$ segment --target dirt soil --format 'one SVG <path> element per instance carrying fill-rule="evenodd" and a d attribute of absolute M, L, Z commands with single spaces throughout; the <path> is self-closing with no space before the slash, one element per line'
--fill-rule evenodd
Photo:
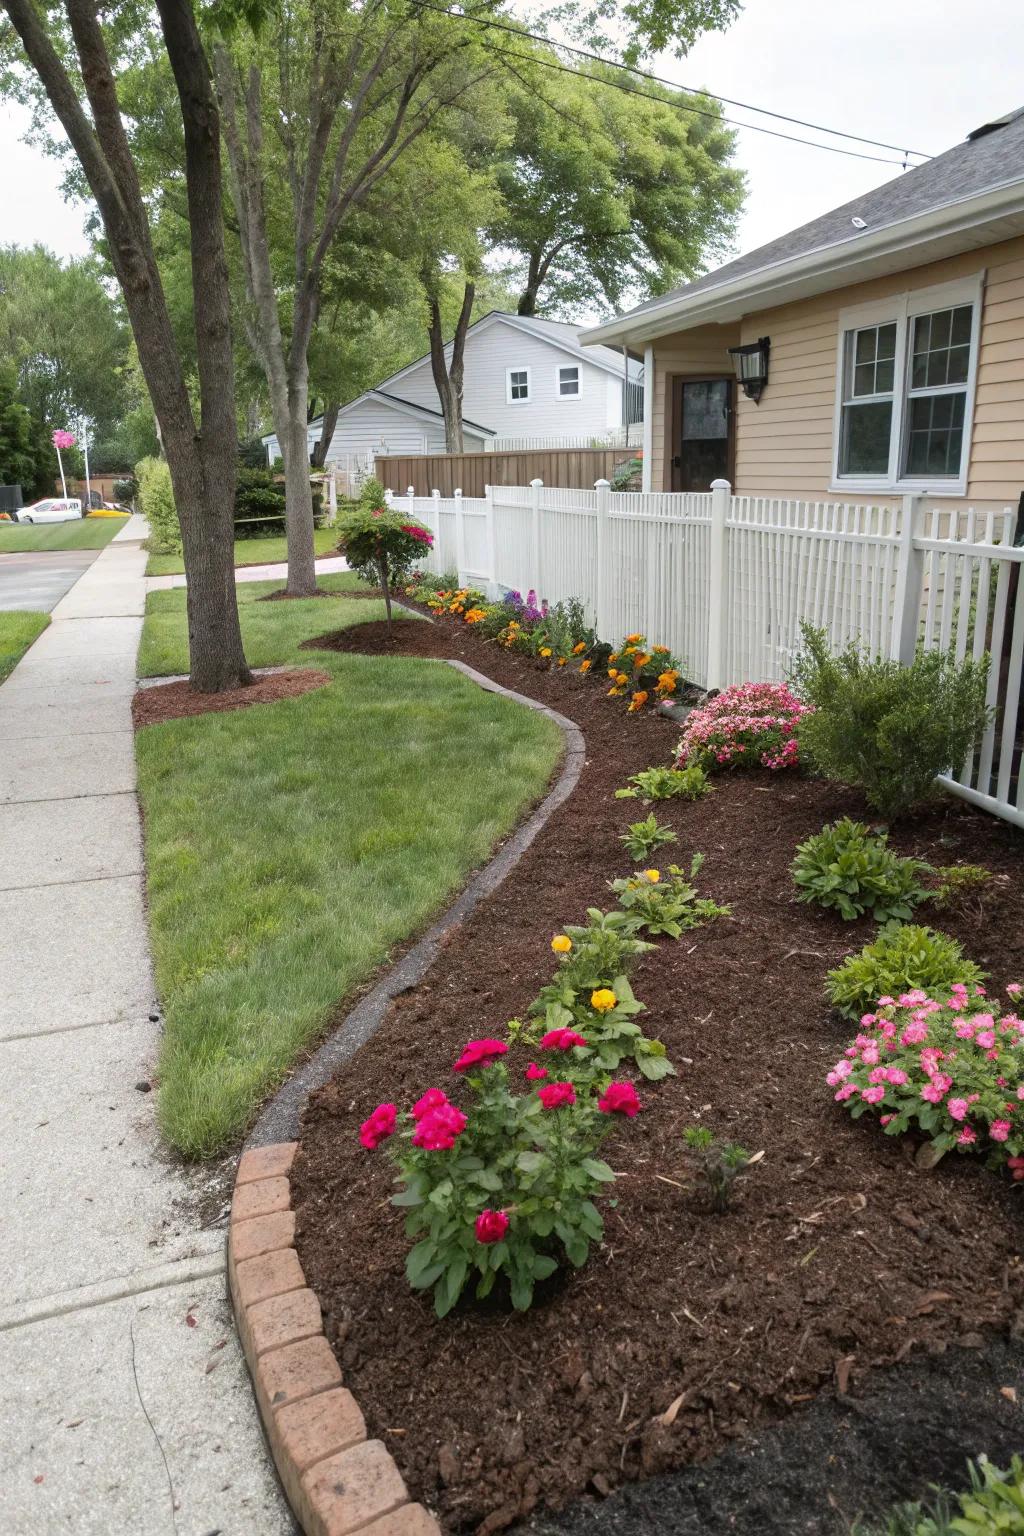
<path fill-rule="evenodd" d="M 136 729 L 170 720 L 214 712 L 223 712 L 299 696 L 331 682 L 330 674 L 320 668 L 298 668 L 260 676 L 248 687 L 211 694 L 194 692 L 187 680 L 138 689 L 132 703 L 133 723 Z"/>
<path fill-rule="evenodd" d="M 822 1396 L 831 1413 L 890 1380 L 875 1368 L 960 1347 L 972 1352 L 1024 1320 L 1020 1188 L 964 1158 L 948 1158 L 930 1174 L 913 1167 L 911 1141 L 896 1142 L 836 1106 L 823 1077 L 854 1031 L 826 1008 L 823 973 L 872 936 L 870 922 L 851 923 L 794 902 L 788 869 L 796 844 L 836 815 L 868 815 L 858 793 L 787 775 L 719 776 L 714 794 L 697 804 L 659 803 L 656 814 L 679 833 L 662 864 L 705 853 L 701 891 L 731 905 L 732 916 L 656 947 L 632 976 L 648 1032 L 662 1037 L 680 1075 L 639 1089 L 646 1113 L 611 1134 L 604 1152 L 619 1176 L 616 1206 L 605 1205 L 606 1242 L 583 1271 L 551 1280 L 528 1315 L 466 1301 L 442 1323 L 405 1282 L 402 1215 L 389 1206 L 391 1164 L 359 1147 L 358 1126 L 381 1099 L 408 1106 L 430 1085 L 459 1095 L 451 1066 L 466 1038 L 501 1033 L 552 975 L 551 933 L 611 900 L 605 883 L 631 866 L 616 836 L 647 808 L 611 797 L 634 770 L 668 760 L 680 727 L 652 714 L 630 717 L 600 684 L 502 652 L 462 626 L 399 621 L 397 646 L 385 646 L 381 624 L 361 625 L 311 643 L 338 649 L 460 657 L 497 681 L 549 703 L 581 725 L 589 754 L 580 784 L 501 887 L 459 929 L 421 984 L 398 1000 L 376 1036 L 308 1106 L 294 1174 L 300 1259 L 324 1309 L 326 1330 L 371 1429 L 393 1452 L 414 1495 L 438 1511 L 447 1530 L 488 1536 L 533 1516 L 536 1531 L 832 1531 L 828 1523 L 678 1524 L 656 1501 L 654 1523 L 589 1525 L 585 1505 L 549 1526 L 542 1523 L 579 1499 L 605 1498 L 621 1485 L 703 1462 Z M 922 916 L 956 936 L 999 986 L 1024 976 L 1024 841 L 1006 825 L 947 798 L 900 828 L 893 845 L 936 863 L 979 861 L 1004 877 L 966 911 Z M 713 1216 L 682 1150 L 682 1130 L 696 1119 L 765 1157 L 744 1179 L 729 1214 Z M 922 1459 L 920 1444 L 903 1469 L 909 1481 Z M 996 1408 L 1019 1424 L 1019 1410 L 1002 1397 Z M 509 1068 L 523 1068 L 530 1053 L 514 1051 Z M 788 1476 L 802 1477 L 800 1446 Z"/>

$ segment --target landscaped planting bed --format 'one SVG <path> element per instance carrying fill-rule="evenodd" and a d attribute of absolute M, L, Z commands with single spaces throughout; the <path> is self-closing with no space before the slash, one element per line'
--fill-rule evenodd
<path fill-rule="evenodd" d="M 873 821 L 860 793 L 802 777 L 793 769 L 720 772 L 704 799 L 658 801 L 652 809 L 679 838 L 646 860 L 663 871 L 702 852 L 699 892 L 731 910 L 643 954 L 630 977 L 646 1035 L 663 1040 L 677 1075 L 649 1083 L 623 1065 L 611 1076 L 635 1080 L 642 1113 L 614 1121 L 601 1153 L 617 1175 L 611 1195 L 600 1202 L 605 1236 L 582 1269 L 563 1268 L 538 1284 L 532 1309 L 513 1312 L 500 1285 L 481 1303 L 468 1291 L 443 1320 L 404 1274 L 409 1248 L 386 1147 L 365 1150 L 359 1129 L 382 1100 L 405 1114 L 431 1086 L 467 1110 L 473 1101 L 452 1070 L 468 1039 L 503 1039 L 553 974 L 552 937 L 616 902 L 607 882 L 635 873 L 619 834 L 651 808 L 613 795 L 636 771 L 671 761 L 681 727 L 649 709 L 625 719 L 622 701 L 571 668 L 551 668 L 484 642 L 468 625 L 398 621 L 390 644 L 380 623 L 352 626 L 307 647 L 461 658 L 499 683 L 538 698 L 580 724 L 589 751 L 581 782 L 500 888 L 462 926 L 420 984 L 399 1000 L 372 1041 L 309 1104 L 292 1174 L 299 1254 L 346 1376 L 371 1428 L 394 1454 L 414 1496 L 438 1512 L 448 1531 L 496 1532 L 524 1519 L 711 1456 L 820 1397 L 878 1389 L 879 1368 L 960 1347 L 976 1352 L 1022 1317 L 1021 1187 L 977 1158 L 952 1153 L 930 1171 L 914 1163 L 920 1137 L 885 1137 L 873 1115 L 854 1123 L 825 1080 L 859 1028 L 829 1009 L 824 974 L 878 934 L 869 916 L 846 922 L 818 906 L 798 903 L 790 869 L 797 845 L 840 816 Z M 891 847 L 939 866 L 964 861 L 985 865 L 997 878 L 947 911 L 923 904 L 914 918 L 952 936 L 987 974 L 993 999 L 1024 974 L 1024 849 L 1013 830 L 947 798 L 895 827 Z M 715 1212 L 684 1131 L 698 1125 L 760 1157 L 744 1169 L 725 1212 Z M 865 1464 L 846 1513 L 892 1499 L 892 1481 L 873 1489 Z M 539 1049 L 514 1040 L 503 1062 L 517 1092 Z M 1013 1394 L 986 1403 L 990 1421 L 1015 1422 Z M 662 1502 L 659 1521 L 639 1528 L 671 1530 Z M 837 1529 L 829 1515 L 800 1529 Z M 928 1460 L 912 1452 L 908 1480 Z"/>

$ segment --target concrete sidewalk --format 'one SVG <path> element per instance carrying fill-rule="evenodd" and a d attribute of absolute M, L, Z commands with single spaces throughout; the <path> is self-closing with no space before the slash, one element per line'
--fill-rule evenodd
<path fill-rule="evenodd" d="M 130 709 L 145 593 L 142 519 L 133 519 L 54 609 L 51 624 L 0 690 L 0 1086 L 0 1380 L 0 1530 L 7 1536 L 125 1532 L 137 1536 L 283 1536 L 295 1529 L 269 1463 L 225 1295 L 223 1228 L 198 1225 L 188 1175 L 171 1163 L 156 1134 L 151 1080 L 159 1047 L 144 910 L 144 883 Z"/>
<path fill-rule="evenodd" d="M 277 579 L 284 580 L 287 576 L 287 562 L 252 566 L 236 567 L 235 574 L 236 583 Z M 146 578 L 146 591 L 164 590 L 186 586 L 185 574 L 176 574 Z M 350 570 L 349 565 L 343 556 L 330 556 L 316 559 L 317 576 Z"/>

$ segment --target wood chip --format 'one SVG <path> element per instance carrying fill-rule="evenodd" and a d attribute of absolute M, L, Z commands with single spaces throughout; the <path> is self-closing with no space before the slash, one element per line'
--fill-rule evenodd
<path fill-rule="evenodd" d="M 687 1397 L 686 1390 L 676 1397 L 663 1414 L 655 1416 L 655 1421 L 666 1427 L 672 1426 Z"/>
<path fill-rule="evenodd" d="M 1002 1396 L 1012 1404 L 1016 1404 L 1018 1400 L 1018 1395 L 1016 1389 L 1011 1386 L 1004 1386 L 999 1389 Z"/>
<path fill-rule="evenodd" d="M 845 1395 L 848 1388 L 850 1373 L 856 1357 L 852 1354 L 836 1360 L 834 1368 L 837 1391 L 840 1395 Z"/>

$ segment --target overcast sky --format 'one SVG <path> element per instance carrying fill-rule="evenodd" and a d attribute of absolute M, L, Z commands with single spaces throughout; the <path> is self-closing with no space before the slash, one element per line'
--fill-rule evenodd
<path fill-rule="evenodd" d="M 1013 0 L 858 0 L 850 7 L 814 0 L 748 0 L 745 11 L 727 32 L 700 40 L 686 61 L 662 56 L 655 70 L 682 84 L 697 86 L 801 118 L 936 154 L 960 141 L 969 130 L 1024 103 L 1024 6 Z M 902 172 L 898 167 L 857 160 L 742 131 L 736 158 L 748 174 L 748 201 L 739 229 L 737 251 L 746 251 Z M 62 255 L 87 251 L 83 208 L 61 200 L 57 163 L 21 142 L 28 117 L 10 104 L 0 104 L 0 242 L 43 242 Z M 813 137 L 806 131 L 726 107 L 727 114 Z M 861 146 L 868 153 L 890 153 Z"/>

